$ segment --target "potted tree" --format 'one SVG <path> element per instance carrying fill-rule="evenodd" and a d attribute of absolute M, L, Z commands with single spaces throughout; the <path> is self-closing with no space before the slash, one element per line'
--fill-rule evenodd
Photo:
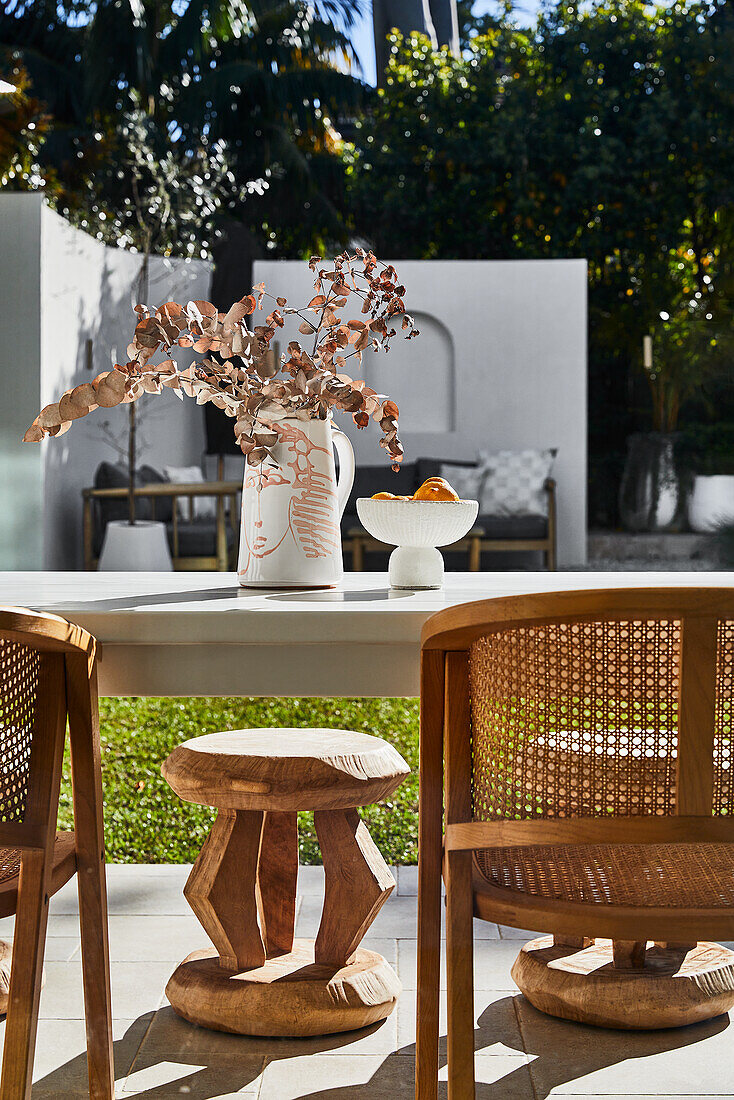
<path fill-rule="evenodd" d="M 711 313 L 703 315 L 698 305 L 682 310 L 675 318 L 661 314 L 661 322 L 643 341 L 642 365 L 650 392 L 652 411 L 652 431 L 633 433 L 627 440 L 627 457 L 620 488 L 619 509 L 623 524 L 629 531 L 646 532 L 673 530 L 679 527 L 684 510 L 685 496 L 676 459 L 676 448 L 680 440 L 678 429 L 681 409 L 691 398 L 705 399 L 706 384 L 722 371 L 722 344 L 725 338 Z"/>
<path fill-rule="evenodd" d="M 252 191 L 268 186 L 262 181 L 249 182 L 241 186 L 233 184 L 227 160 L 221 145 L 186 150 L 163 138 L 150 114 L 137 109 L 122 116 L 114 134 L 117 155 L 108 158 L 95 183 L 102 198 L 89 212 L 89 220 L 98 219 L 108 239 L 113 221 L 118 245 L 140 254 L 140 268 L 131 290 L 131 306 L 149 299 L 151 256 L 157 254 L 210 259 L 217 232 L 217 220 L 224 211 L 235 208 Z M 135 402 L 127 394 L 127 440 L 125 464 L 127 471 L 127 519 L 108 522 L 98 565 L 101 570 L 171 570 L 172 566 L 164 524 L 140 519 L 136 508 L 136 483 L 137 427 Z M 123 190 L 120 194 L 119 165 L 125 165 Z"/>

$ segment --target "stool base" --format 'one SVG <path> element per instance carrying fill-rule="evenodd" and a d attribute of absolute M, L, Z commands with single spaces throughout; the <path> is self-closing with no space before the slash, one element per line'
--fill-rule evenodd
<path fill-rule="evenodd" d="M 401 989 L 397 974 L 379 954 L 363 948 L 357 948 L 354 962 L 337 971 L 314 964 L 313 940 L 296 940 L 290 953 L 269 959 L 262 967 L 238 973 L 223 969 L 215 951 L 200 950 L 192 953 L 180 964 L 168 982 L 166 994 L 175 1012 L 188 1021 L 214 1030 L 247 1035 L 290 1037 L 322 1035 L 358 1029 L 385 1019 L 395 1008 Z"/>
<path fill-rule="evenodd" d="M 677 1027 L 705 1020 L 729 1011 L 734 1005 L 734 953 L 716 943 L 699 942 L 691 950 L 649 944 L 644 967 L 637 969 L 615 969 L 612 964 L 612 940 L 598 940 L 589 947 L 579 949 L 554 943 L 551 936 L 536 939 L 525 944 L 512 967 L 511 975 L 521 991 L 534 1007 L 553 1016 L 602 1027 L 637 1030 Z"/>

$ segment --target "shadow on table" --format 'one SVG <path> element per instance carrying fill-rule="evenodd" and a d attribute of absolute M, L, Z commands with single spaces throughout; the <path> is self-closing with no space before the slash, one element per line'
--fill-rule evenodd
<path fill-rule="evenodd" d="M 565 1022 L 536 1012 L 518 994 L 494 1001 L 480 1016 L 475 1031 L 475 1050 L 490 1054 L 495 1043 L 503 1047 L 495 1063 L 500 1071 L 506 1063 L 500 1055 L 513 1052 L 517 1043 L 516 1013 L 522 1004 L 521 1026 L 532 1069 L 532 1085 L 526 1064 L 519 1064 L 492 1083 L 478 1081 L 475 1100 L 544 1100 L 556 1088 L 611 1066 L 684 1048 L 715 1036 L 729 1027 L 729 1017 L 725 1015 L 703 1023 L 676 1029 L 641 1032 L 621 1032 Z M 146 1050 L 145 1034 L 154 1014 L 137 1019 L 114 1047 L 119 1081 L 127 1067 L 132 1079 L 130 1086 L 138 1100 L 167 1100 L 176 1095 L 185 1095 L 188 1100 L 205 1100 L 242 1091 L 260 1074 L 263 1064 L 316 1054 L 335 1053 L 351 1054 L 350 1045 L 384 1026 L 379 1024 L 361 1031 L 312 1039 L 294 1040 L 263 1039 L 255 1049 L 254 1040 L 231 1037 L 231 1049 L 205 1052 L 197 1041 L 202 1029 L 192 1030 L 192 1043 L 164 1048 L 160 1041 Z M 368 1080 L 351 1085 L 339 1080 L 334 1085 L 300 1093 L 288 1091 L 302 1100 L 412 1100 L 415 1045 L 410 1043 L 387 1056 Z M 81 1054 L 33 1084 L 41 1095 L 68 1096 L 78 1080 L 83 1089 L 86 1079 L 86 1054 Z M 169 1067 L 163 1083 L 144 1087 L 144 1074 L 158 1065 Z M 440 1037 L 440 1065 L 446 1065 L 446 1036 Z M 447 1085 L 439 1083 L 438 1100 L 446 1100 Z M 136 1034 L 137 1054 L 132 1058 L 129 1038 Z M 140 1072 L 142 1087 L 135 1091 L 134 1076 Z M 637 1091 L 638 1085 L 619 1089 L 629 1094 Z M 495 1061 L 490 1057 L 483 1062 L 485 1067 Z M 158 1011 L 173 1016 L 171 1008 Z"/>
<path fill-rule="evenodd" d="M 86 612 L 103 611 L 133 611 L 142 607 L 172 605 L 184 603 L 210 602 L 214 600 L 236 599 L 244 591 L 238 584 L 225 587 L 196 590 L 188 590 L 139 593 L 117 597 L 108 597 L 90 596 L 87 600 L 76 594 L 68 600 L 44 603 L 44 609 L 52 613 L 56 607 L 68 609 L 71 603 L 77 610 Z"/>

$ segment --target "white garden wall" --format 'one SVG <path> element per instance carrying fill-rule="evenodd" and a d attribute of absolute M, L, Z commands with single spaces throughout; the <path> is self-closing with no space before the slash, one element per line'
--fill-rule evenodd
<path fill-rule="evenodd" d="M 362 373 L 375 388 L 394 397 L 401 409 L 401 431 L 408 461 L 423 456 L 472 459 L 480 448 L 559 447 L 557 463 L 560 565 L 576 565 L 585 562 L 586 514 L 586 268 L 584 261 L 395 261 L 408 290 L 407 303 L 421 330 L 421 337 L 407 344 L 398 337 L 389 356 L 367 357 Z M 108 368 L 113 357 L 123 361 L 135 321 L 132 306 L 141 257 L 106 246 L 70 226 L 45 206 L 41 195 L 0 194 L 0 294 L 4 331 L 0 346 L 0 568 L 78 568 L 82 563 L 81 488 L 91 484 L 99 461 L 118 459 L 101 437 L 100 424 L 105 418 L 122 438 L 127 418 L 126 407 L 96 412 L 76 423 L 64 437 L 38 445 L 20 444 L 23 433 L 40 408 L 68 388 Z M 204 444 L 202 409 L 167 393 L 138 402 L 146 445 L 142 460 L 154 466 L 200 463 Z M 211 275 L 208 263 L 152 259 L 149 302 L 207 297 Z M 254 278 L 297 303 L 310 298 L 311 276 L 305 263 L 289 261 L 257 261 Z M 339 421 L 352 437 L 359 462 L 384 462 L 375 425 L 359 433 L 344 415 Z M 228 473 L 238 476 L 242 464 L 233 459 Z M 281 342 L 297 335 L 295 325 L 282 335 Z"/>
<path fill-rule="evenodd" d="M 80 568 L 82 561 L 81 518 L 81 489 L 91 484 L 100 460 L 119 461 L 113 450 L 102 439 L 100 424 L 105 419 L 119 438 L 124 437 L 128 408 L 98 410 L 74 424 L 66 436 L 37 445 L 20 443 L 24 431 L 42 405 L 57 399 L 61 392 L 109 368 L 113 359 L 124 362 L 136 319 L 132 309 L 141 260 L 136 254 L 109 247 L 69 225 L 44 205 L 41 195 L 0 195 L 0 298 L 6 323 L 6 338 L 0 342 L 0 371 L 6 398 L 0 405 L 0 507 L 3 520 L 0 542 L 0 568 Z M 180 402 L 170 393 L 138 401 L 142 436 L 147 443 L 141 460 L 156 467 L 200 463 L 204 444 L 202 411 L 191 401 Z M 210 265 L 200 261 L 171 261 L 155 256 L 151 262 L 149 302 L 154 305 L 171 298 L 207 298 L 210 281 Z"/>
<path fill-rule="evenodd" d="M 480 449 L 559 448 L 554 474 L 558 483 L 559 565 L 571 566 L 586 562 L 587 421 L 587 274 L 585 260 L 519 261 L 394 261 L 401 280 L 407 287 L 406 307 L 415 318 L 422 335 L 406 344 L 398 335 L 388 356 L 368 356 L 358 374 L 380 392 L 390 393 L 401 409 L 401 433 L 408 461 L 421 457 L 472 459 Z M 271 292 L 285 296 L 294 304 L 306 303 L 312 293 L 312 276 L 305 264 L 291 261 L 257 261 L 254 281 L 264 280 Z M 353 440 L 358 461 L 373 464 L 384 461 L 375 424 L 359 432 L 344 415 L 339 422 Z M 303 340 L 292 321 L 281 337 L 283 348 L 291 337 Z"/>

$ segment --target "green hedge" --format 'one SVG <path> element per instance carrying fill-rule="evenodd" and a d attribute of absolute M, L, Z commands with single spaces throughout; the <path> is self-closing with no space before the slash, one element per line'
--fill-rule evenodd
<path fill-rule="evenodd" d="M 195 860 L 214 817 L 214 810 L 181 802 L 161 777 L 160 764 L 175 746 L 188 738 L 220 730 L 254 727 L 328 727 L 352 729 L 382 736 L 396 746 L 413 771 L 390 800 L 362 811 L 373 837 L 389 863 L 417 863 L 418 757 L 418 700 L 384 699 L 120 698 L 100 700 L 107 861 L 127 863 L 186 863 Z M 300 858 L 303 863 L 321 862 L 310 813 L 300 815 Z M 61 800 L 61 827 L 72 826 L 71 795 L 67 758 Z"/>

